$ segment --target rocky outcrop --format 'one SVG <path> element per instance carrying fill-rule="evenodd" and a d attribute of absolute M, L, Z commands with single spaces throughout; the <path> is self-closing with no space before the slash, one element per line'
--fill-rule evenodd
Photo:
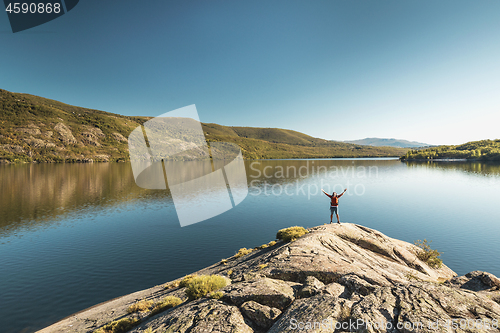
<path fill-rule="evenodd" d="M 268 328 L 272 326 L 274 322 L 282 312 L 279 309 L 263 305 L 254 301 L 249 301 L 242 304 L 240 308 L 241 312 L 260 328 Z"/>
<path fill-rule="evenodd" d="M 105 138 L 106 136 L 102 131 L 102 130 L 96 127 L 87 126 L 85 131 L 81 133 L 82 137 L 82 142 L 85 144 L 95 146 L 100 148 L 101 144 L 98 140 Z"/>
<path fill-rule="evenodd" d="M 34 138 L 32 135 L 31 137 L 23 139 L 24 143 L 25 142 L 30 146 L 34 148 L 48 148 L 57 146 L 54 143 L 50 142 L 40 139 Z"/>
<path fill-rule="evenodd" d="M 116 132 L 112 133 L 111 135 L 116 141 L 125 143 L 129 141 L 121 134 Z"/>
<path fill-rule="evenodd" d="M 254 281 L 246 281 L 224 288 L 225 293 L 222 299 L 223 300 L 239 306 L 248 301 L 255 301 L 261 304 L 282 310 L 288 306 L 294 301 L 296 292 L 297 289 L 303 285 L 297 283 L 266 278 L 262 278 Z"/>
<path fill-rule="evenodd" d="M 60 122 L 55 125 L 54 130 L 59 133 L 60 137 L 60 139 L 63 143 L 67 145 L 70 144 L 76 144 L 77 142 L 71 131 L 64 123 Z"/>
<path fill-rule="evenodd" d="M 309 229 L 309 233 L 290 243 L 279 242 L 272 246 L 261 248 L 241 257 L 233 257 L 199 271 L 195 274 L 215 274 L 231 277 L 231 284 L 221 289 L 221 297 L 215 300 L 208 297 L 190 301 L 185 296 L 183 288 L 157 289 L 149 294 L 158 299 L 167 295 L 176 295 L 184 299 L 184 303 L 154 316 L 142 316 L 140 324 L 130 332 L 293 332 L 306 330 L 310 332 L 423 332 L 497 332 L 500 319 L 500 280 L 493 275 L 483 272 L 473 272 L 458 278 L 453 271 L 444 265 L 438 269 L 431 268 L 417 257 L 419 249 L 415 245 L 391 238 L 375 230 L 358 225 L 345 223 L 320 226 Z M 71 332 L 90 332 L 103 325 L 103 321 L 130 316 L 123 309 L 132 304 L 131 297 L 114 300 L 113 314 L 108 305 L 91 308 L 45 329 L 41 332 L 68 332 L 61 327 L 71 327 Z"/>
<path fill-rule="evenodd" d="M 15 129 L 16 131 L 32 135 L 40 135 L 41 133 L 40 129 L 37 126 L 33 125 L 26 128 L 17 128 Z"/>
<path fill-rule="evenodd" d="M 1 149 L 8 152 L 15 153 L 25 153 L 25 151 L 22 146 L 16 145 L 4 144 L 6 145 L 0 145 L 0 149 Z"/>

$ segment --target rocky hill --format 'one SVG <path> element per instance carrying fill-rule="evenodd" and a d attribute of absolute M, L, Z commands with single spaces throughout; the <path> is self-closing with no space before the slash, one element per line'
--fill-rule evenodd
<path fill-rule="evenodd" d="M 306 330 L 312 332 L 496 332 L 500 318 L 500 280 L 488 273 L 476 271 L 459 277 L 445 265 L 433 268 L 420 259 L 421 249 L 415 245 L 389 237 L 377 231 L 360 225 L 346 223 L 325 225 L 309 229 L 307 234 L 291 242 L 271 242 L 253 250 L 240 249 L 238 254 L 197 272 L 196 276 L 216 276 L 221 284 L 218 291 L 203 296 L 193 297 L 193 293 L 210 286 L 211 280 L 193 289 L 192 276 L 128 295 L 96 306 L 69 317 L 41 331 L 45 333 L 54 332 L 234 332 L 290 332 Z"/>
<path fill-rule="evenodd" d="M 129 117 L 102 111 L 73 106 L 56 101 L 36 96 L 9 92 L 0 89 L 0 163 L 33 162 L 68 162 L 125 161 L 129 159 L 127 139 L 132 130 L 146 121 L 151 117 Z M 201 124 L 208 142 L 219 141 L 237 143 L 241 148 L 245 158 L 309 158 L 403 156 L 408 149 L 370 147 L 316 138 L 295 131 L 275 128 L 232 127 L 215 124 Z"/>

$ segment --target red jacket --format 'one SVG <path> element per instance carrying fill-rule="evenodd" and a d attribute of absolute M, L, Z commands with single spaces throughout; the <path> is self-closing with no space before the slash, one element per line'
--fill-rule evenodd
<path fill-rule="evenodd" d="M 341 194 L 336 196 L 330 195 L 325 193 L 327 196 L 331 198 L 331 206 L 333 207 L 337 207 L 338 205 L 339 200 L 338 199 L 343 196 L 344 193 Z"/>

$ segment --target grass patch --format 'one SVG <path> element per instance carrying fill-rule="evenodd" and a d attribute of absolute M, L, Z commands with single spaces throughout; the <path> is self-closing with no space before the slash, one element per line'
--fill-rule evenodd
<path fill-rule="evenodd" d="M 179 283 L 179 287 L 187 287 L 191 280 L 198 276 L 194 274 L 190 275 L 188 275 L 183 278 Z"/>
<path fill-rule="evenodd" d="M 259 270 L 261 270 L 268 266 L 268 264 L 261 264 L 257 267 L 259 267 Z"/>
<path fill-rule="evenodd" d="M 179 305 L 183 302 L 182 301 L 179 297 L 173 296 L 166 296 L 164 299 L 157 303 L 155 305 L 151 313 L 151 317 L 152 316 L 156 314 Z"/>
<path fill-rule="evenodd" d="M 255 249 L 263 249 L 274 246 L 276 243 L 276 241 L 272 241 L 266 244 L 263 244 L 260 246 Z"/>
<path fill-rule="evenodd" d="M 239 258 L 252 252 L 253 251 L 255 250 L 253 249 L 241 248 L 237 251 L 239 252 L 234 256 L 237 258 Z"/>
<path fill-rule="evenodd" d="M 200 275 L 202 276 L 197 276 L 191 279 L 187 285 L 186 294 L 190 300 L 197 299 L 203 297 L 212 292 L 224 287 L 230 283 L 226 278 L 218 275 Z"/>
<path fill-rule="evenodd" d="M 224 293 L 221 291 L 216 291 L 218 292 L 213 292 L 208 295 L 209 298 L 214 299 L 219 299 L 223 297 Z"/>
<path fill-rule="evenodd" d="M 295 227 L 291 227 L 279 230 L 276 236 L 276 238 L 282 240 L 286 242 L 289 242 L 294 241 L 300 237 L 308 233 L 308 232 L 305 228 L 297 226 L 293 226 Z"/>
<path fill-rule="evenodd" d="M 169 289 L 178 288 L 180 284 L 180 281 L 178 280 L 171 282 L 164 285 L 164 289 L 168 290 Z"/>
<path fill-rule="evenodd" d="M 430 244 L 433 241 L 427 241 L 425 238 L 423 241 L 419 240 L 415 241 L 415 245 L 421 249 L 417 253 L 417 257 L 422 261 L 426 263 L 430 267 L 436 269 L 441 268 L 442 264 L 442 260 L 439 257 L 442 253 L 435 250 L 431 249 Z"/>
<path fill-rule="evenodd" d="M 128 331 L 134 327 L 140 322 L 139 319 L 133 318 L 122 318 L 124 319 L 117 320 L 105 325 L 99 329 L 93 332 L 96 333 L 124 333 Z"/>
<path fill-rule="evenodd" d="M 129 313 L 142 312 L 147 312 L 153 306 L 154 302 L 149 300 L 141 300 L 132 305 L 127 308 L 127 312 Z"/>
<path fill-rule="evenodd" d="M 421 279 L 416 276 L 410 273 L 406 273 L 405 276 L 405 278 L 409 281 L 421 281 L 419 280 Z"/>

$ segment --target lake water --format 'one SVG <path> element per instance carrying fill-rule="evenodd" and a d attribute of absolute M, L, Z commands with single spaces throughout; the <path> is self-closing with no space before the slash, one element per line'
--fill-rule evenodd
<path fill-rule="evenodd" d="M 83 164 L 5 165 L 0 167 L 0 326 L 2 332 L 33 332 L 73 313 L 103 301 L 172 280 L 233 255 L 241 247 L 255 247 L 274 239 L 277 230 L 294 225 L 310 227 L 329 222 L 329 199 L 319 191 L 321 187 L 328 191 L 349 189 L 340 200 L 341 221 L 357 223 L 379 230 L 389 236 L 411 242 L 425 238 L 432 241 L 432 247 L 442 251 L 443 262 L 460 275 L 476 270 L 484 270 L 500 276 L 499 214 L 500 184 L 500 165 L 462 162 L 404 163 L 394 159 L 286 160 L 245 161 L 249 191 L 247 198 L 235 208 L 208 220 L 181 228 L 169 190 L 144 190 L 135 185 L 130 163 Z"/>

